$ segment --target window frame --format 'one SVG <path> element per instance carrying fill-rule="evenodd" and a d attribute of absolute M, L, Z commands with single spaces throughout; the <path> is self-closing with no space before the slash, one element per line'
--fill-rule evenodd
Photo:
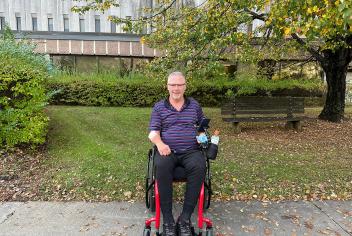
<path fill-rule="evenodd" d="M 32 17 L 32 31 L 38 31 L 38 18 L 33 16 Z"/>
<path fill-rule="evenodd" d="M 81 32 L 85 32 L 85 19 L 83 18 L 79 18 L 79 31 Z"/>
<path fill-rule="evenodd" d="M 21 31 L 22 29 L 22 24 L 21 20 L 22 22 L 21 16 L 16 16 L 16 29 L 17 31 Z"/>
<path fill-rule="evenodd" d="M 96 33 L 100 33 L 101 31 L 101 23 L 100 16 L 95 16 L 95 21 L 93 22 L 95 22 L 94 26 L 95 24 L 95 29 L 94 29 Z"/>
<path fill-rule="evenodd" d="M 64 14 L 63 17 L 63 31 L 66 32 L 70 32 L 70 30 L 69 23 L 70 23 L 68 15 Z"/>
<path fill-rule="evenodd" d="M 0 30 L 4 30 L 6 23 L 6 18 L 4 16 L 0 16 Z"/>
<path fill-rule="evenodd" d="M 53 17 L 49 17 L 47 18 L 48 32 L 53 32 L 54 30 L 54 24 Z M 51 25 L 50 23 L 51 21 Z"/>

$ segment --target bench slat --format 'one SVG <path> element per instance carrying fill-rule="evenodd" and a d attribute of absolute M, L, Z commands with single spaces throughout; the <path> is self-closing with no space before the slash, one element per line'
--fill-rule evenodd
<path fill-rule="evenodd" d="M 304 103 L 304 101 L 294 101 L 296 100 L 288 101 L 289 100 L 285 101 L 267 101 L 264 99 L 260 100 L 252 101 L 237 101 L 239 100 L 229 101 L 229 103 L 231 103 L 235 102 L 237 104 L 243 104 L 254 105 L 258 104 L 271 105 L 275 106 L 278 105 L 290 105 L 288 104 L 296 105 L 294 104 L 303 105 Z"/>
<path fill-rule="evenodd" d="M 221 115 L 233 115 L 234 111 L 233 110 L 227 111 L 225 111 L 221 110 Z"/>
<path fill-rule="evenodd" d="M 276 121 L 284 121 L 282 120 L 291 121 L 299 121 L 305 118 L 303 117 L 294 117 L 290 118 L 284 117 L 256 117 L 254 118 L 223 118 L 223 121 L 228 122 L 235 122 L 233 123 L 240 122 L 259 122 Z"/>
<path fill-rule="evenodd" d="M 284 98 L 268 99 L 264 98 L 260 97 L 262 98 L 250 99 L 235 99 L 231 101 L 230 101 L 226 104 L 231 104 L 235 103 L 235 106 L 239 107 L 254 106 L 271 106 L 275 107 L 280 106 L 289 106 L 287 105 L 296 106 L 303 106 L 304 104 L 304 99 L 300 98 L 295 99 L 297 98 L 285 99 Z"/>
<path fill-rule="evenodd" d="M 287 108 L 283 109 L 270 109 L 262 110 L 253 108 L 249 109 L 247 108 L 246 110 L 242 109 L 243 110 L 226 110 L 222 109 L 221 111 L 221 115 L 228 115 L 245 114 L 283 114 L 287 114 L 288 112 Z M 295 108 L 290 112 L 295 113 L 303 113 L 305 112 L 304 108 Z"/>
<path fill-rule="evenodd" d="M 296 106 L 282 105 L 278 106 L 258 105 L 254 105 L 250 106 L 250 105 L 245 106 L 241 105 L 242 106 L 236 106 L 232 109 L 237 110 L 249 110 L 247 109 L 254 110 L 272 110 L 279 109 L 277 110 L 285 109 L 287 109 L 286 110 L 290 108 L 293 109 L 298 109 L 302 107 L 303 106 Z"/>
<path fill-rule="evenodd" d="M 221 113 L 224 115 L 231 115 L 231 114 L 235 115 L 242 114 L 246 115 L 264 114 L 288 114 L 288 110 L 286 109 L 264 110 L 254 109 L 248 110 L 248 109 L 246 110 L 239 110 L 233 111 L 233 113 L 228 112 L 228 113 L 225 114 Z M 304 113 L 304 109 L 293 109 L 292 112 L 293 114 L 298 113 Z"/>
<path fill-rule="evenodd" d="M 240 102 L 253 101 L 259 102 L 264 100 L 268 102 L 273 101 L 277 102 L 277 101 L 281 102 L 282 101 L 287 101 L 291 100 L 300 101 L 304 101 L 304 97 L 253 97 L 247 96 L 249 97 L 236 97 L 232 99 L 228 99 L 234 101 L 235 100 Z"/>

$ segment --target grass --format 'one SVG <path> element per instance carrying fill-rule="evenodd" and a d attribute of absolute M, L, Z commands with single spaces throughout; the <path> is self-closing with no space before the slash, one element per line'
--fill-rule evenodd
<path fill-rule="evenodd" d="M 122 108 L 71 107 L 63 107 L 55 106 L 49 108 L 48 113 L 50 117 L 50 129 L 48 139 L 48 154 L 50 157 L 47 164 L 58 170 L 54 174 L 52 184 L 57 187 L 56 190 L 62 194 L 63 190 L 69 196 L 76 196 L 92 198 L 100 198 L 106 195 L 112 198 L 121 198 L 124 192 L 129 191 L 134 188 L 138 181 L 142 182 L 143 180 L 141 172 L 145 166 L 146 152 L 150 146 L 146 140 L 149 111 L 148 109 Z"/>
<path fill-rule="evenodd" d="M 352 162 L 352 152 L 351 148 L 352 136 L 348 129 L 352 128 L 352 121 L 341 124 L 335 124 L 312 119 L 304 123 L 302 132 L 284 130 L 282 123 L 259 123 L 243 124 L 243 133 L 234 135 L 231 125 L 222 122 L 219 109 L 204 108 L 206 115 L 212 119 L 211 126 L 221 129 L 221 143 L 219 157 L 212 165 L 214 196 L 220 200 L 239 199 L 279 199 L 334 198 L 347 199 L 351 198 L 352 176 L 350 169 Z M 144 196 L 144 181 L 147 151 L 151 146 L 147 139 L 150 108 L 89 107 L 50 106 L 47 110 L 50 120 L 50 124 L 47 147 L 47 158 L 43 166 L 45 183 L 40 188 L 44 199 L 83 200 L 141 200 Z M 319 108 L 307 110 L 308 115 L 317 116 Z M 351 116 L 352 108 L 346 108 L 346 116 Z"/>

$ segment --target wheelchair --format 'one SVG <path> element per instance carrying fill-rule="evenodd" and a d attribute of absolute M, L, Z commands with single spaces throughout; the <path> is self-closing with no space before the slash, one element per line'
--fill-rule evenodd
<path fill-rule="evenodd" d="M 206 124 L 202 129 L 203 129 L 209 142 L 200 144 L 200 149 L 206 161 L 206 173 L 204 182 L 201 188 L 200 194 L 198 198 L 198 220 L 197 218 L 198 233 L 196 233 L 194 228 L 192 225 L 192 235 L 197 236 L 203 236 L 203 226 L 206 225 L 205 236 L 214 236 L 213 224 L 211 220 L 203 216 L 204 211 L 210 207 L 211 195 L 212 195 L 211 184 L 211 179 L 210 160 L 215 160 L 217 155 L 218 147 L 217 145 L 210 143 L 210 137 L 207 129 L 209 128 L 208 124 L 210 120 L 208 118 Z M 154 162 L 154 157 L 157 150 L 156 145 L 148 151 L 148 163 L 145 181 L 145 203 L 150 212 L 155 213 L 155 216 L 150 218 L 145 221 L 145 225 L 143 233 L 143 236 L 151 236 L 151 225 L 153 221 L 155 224 L 155 236 L 163 236 L 162 232 L 159 232 L 160 224 L 160 204 L 159 199 L 158 184 L 156 180 L 156 168 Z M 174 176 L 173 182 L 187 182 L 185 170 L 182 166 L 177 166 L 174 170 L 173 176 Z"/>

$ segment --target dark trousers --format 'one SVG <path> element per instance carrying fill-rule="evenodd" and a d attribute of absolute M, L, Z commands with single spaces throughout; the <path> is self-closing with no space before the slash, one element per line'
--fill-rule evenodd
<path fill-rule="evenodd" d="M 190 217 L 197 203 L 197 202 L 202 184 L 204 181 L 206 170 L 206 162 L 204 157 L 200 150 L 195 150 L 182 154 L 176 154 L 172 153 L 167 156 L 161 156 L 157 151 L 155 156 L 156 174 L 156 178 L 158 182 L 158 186 L 160 197 L 160 204 L 161 210 L 163 214 L 164 219 L 170 219 L 170 213 L 172 218 L 172 212 L 173 174 L 175 167 L 179 165 L 184 167 L 185 169 L 187 179 L 185 196 L 184 201 L 183 211 L 181 215 L 185 214 Z M 167 214 L 168 218 L 165 217 Z"/>

